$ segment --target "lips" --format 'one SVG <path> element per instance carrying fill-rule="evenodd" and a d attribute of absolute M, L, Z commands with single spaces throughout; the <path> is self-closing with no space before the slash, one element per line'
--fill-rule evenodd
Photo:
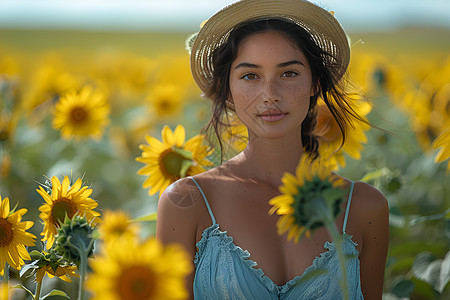
<path fill-rule="evenodd" d="M 261 119 L 267 122 L 275 122 L 280 120 L 284 118 L 284 117 L 288 114 L 284 112 L 276 109 L 268 109 L 257 115 L 261 118 Z"/>

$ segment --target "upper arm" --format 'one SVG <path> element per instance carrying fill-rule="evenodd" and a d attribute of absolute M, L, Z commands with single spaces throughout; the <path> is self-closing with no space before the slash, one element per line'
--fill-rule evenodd
<path fill-rule="evenodd" d="M 364 299 L 368 300 L 373 299 L 381 299 L 382 297 L 385 266 L 388 248 L 389 238 L 389 210 L 387 202 L 384 196 L 377 190 L 373 187 L 365 183 L 361 183 L 361 209 L 358 209 L 361 213 L 363 236 L 363 247 L 360 256 L 361 282 Z"/>
<path fill-rule="evenodd" d="M 187 252 L 189 257 L 194 258 L 196 250 L 195 246 L 196 242 L 196 235 L 198 226 L 199 202 L 198 190 L 190 184 L 188 179 L 183 179 L 168 187 L 161 196 L 159 200 L 156 228 L 156 238 L 164 244 L 176 243 L 182 246 Z M 194 275 L 194 271 L 186 277 L 186 286 L 192 298 L 192 286 Z"/>

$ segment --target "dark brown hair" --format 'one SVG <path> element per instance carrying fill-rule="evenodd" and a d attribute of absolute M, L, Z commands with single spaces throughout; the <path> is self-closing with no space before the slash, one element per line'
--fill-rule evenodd
<path fill-rule="evenodd" d="M 229 126 L 229 115 L 230 109 L 226 104 L 229 94 L 229 86 L 230 66 L 236 57 L 240 42 L 246 37 L 252 34 L 275 30 L 287 36 L 304 54 L 309 63 L 312 75 L 312 79 L 316 93 L 310 98 L 310 106 L 306 117 L 302 124 L 302 143 L 305 151 L 309 153 L 313 158 L 317 158 L 319 145 L 317 137 L 312 134 L 316 124 L 316 104 L 320 96 L 337 122 L 342 134 L 342 146 L 346 138 L 347 124 L 353 125 L 350 118 L 354 117 L 365 122 L 348 104 L 349 94 L 345 92 L 344 86 L 345 82 L 338 73 L 339 67 L 337 59 L 320 48 L 309 33 L 297 24 L 285 20 L 275 19 L 269 19 L 244 23 L 231 31 L 227 40 L 224 44 L 213 52 L 213 64 L 214 70 L 213 79 L 205 96 L 213 100 L 211 119 L 203 130 L 210 132 L 212 128 L 220 146 L 222 160 L 223 145 L 221 135 L 224 127 Z"/>

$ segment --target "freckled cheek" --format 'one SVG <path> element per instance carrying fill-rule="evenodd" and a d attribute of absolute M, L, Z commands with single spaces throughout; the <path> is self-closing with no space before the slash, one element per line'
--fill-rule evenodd
<path fill-rule="evenodd" d="M 236 106 L 237 105 L 241 105 L 245 103 L 248 103 L 254 99 L 258 96 L 258 91 L 254 88 L 250 87 L 247 85 L 235 85 L 230 89 L 231 93 L 231 96 Z"/>
<path fill-rule="evenodd" d="M 282 87 L 283 94 L 286 96 L 286 99 L 290 99 L 295 101 L 298 102 L 300 101 L 302 103 L 307 102 L 309 103 L 311 91 L 310 85 L 306 83 L 302 83 L 298 84 L 287 84 Z"/>

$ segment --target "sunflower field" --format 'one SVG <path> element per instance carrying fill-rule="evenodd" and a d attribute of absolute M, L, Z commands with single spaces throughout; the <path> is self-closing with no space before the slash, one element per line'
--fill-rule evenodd
<path fill-rule="evenodd" d="M 184 252 L 175 245 L 164 247 L 154 240 L 157 201 L 160 194 L 172 182 L 182 177 L 200 173 L 219 163 L 220 153 L 208 147 L 201 129 L 209 120 L 211 104 L 202 97 L 190 74 L 189 57 L 184 45 L 188 33 L 156 32 L 114 32 L 0 29 L 0 259 L 3 281 L 0 299 L 37 299 L 45 295 L 51 299 L 181 299 L 186 296 L 182 279 L 192 269 Z M 408 28 L 386 32 L 350 33 L 352 41 L 352 57 L 349 77 L 367 101 L 355 101 L 355 109 L 374 126 L 355 122 L 355 132 L 336 154 L 337 173 L 350 179 L 366 181 L 382 191 L 390 205 L 390 245 L 385 276 L 384 299 L 450 299 L 450 253 L 450 38 L 450 31 L 444 29 Z M 322 137 L 321 149 L 336 150 L 340 145 L 337 128 L 325 108 L 320 106 L 316 134 Z M 224 137 L 229 146 L 225 157 L 245 148 L 245 130 L 237 123 Z M 126 286 L 126 282 L 134 284 L 132 289 Z M 93 252 L 95 258 L 86 260 Z"/>

